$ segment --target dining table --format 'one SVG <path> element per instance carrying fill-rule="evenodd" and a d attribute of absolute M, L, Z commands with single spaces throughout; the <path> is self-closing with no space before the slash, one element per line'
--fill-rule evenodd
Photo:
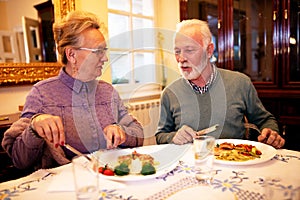
<path fill-rule="evenodd" d="M 266 144 L 245 140 L 231 140 L 236 142 L 249 143 L 256 146 L 262 153 L 262 157 L 253 160 L 242 162 L 215 160 L 213 167 L 213 179 L 211 184 L 204 184 L 195 178 L 193 144 L 180 145 L 170 144 L 152 145 L 126 149 L 119 149 L 99 151 L 95 155 L 103 156 L 103 163 L 110 162 L 106 159 L 115 159 L 119 156 L 135 151 L 144 154 L 150 154 L 157 161 L 156 173 L 151 175 L 106 176 L 101 174 L 99 176 L 99 199 L 137 200 L 142 199 L 152 200 L 167 199 L 208 199 L 237 200 L 266 200 L 265 189 L 267 182 L 275 185 L 281 188 L 289 194 L 299 193 L 300 187 L 300 152 L 286 149 L 276 149 Z M 0 183 L 0 199 L 28 199 L 32 200 L 37 199 L 64 199 L 76 199 L 72 170 L 72 163 L 49 169 L 40 169 L 29 175 L 18 179 Z M 83 181 L 88 181 L 83 177 Z"/>

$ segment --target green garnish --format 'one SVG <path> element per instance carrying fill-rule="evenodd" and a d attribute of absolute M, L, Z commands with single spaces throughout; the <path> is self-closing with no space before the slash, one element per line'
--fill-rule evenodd
<path fill-rule="evenodd" d="M 156 172 L 156 170 L 154 166 L 150 163 L 145 163 L 142 167 L 141 174 L 144 175 L 148 175 L 155 174 Z"/>
<path fill-rule="evenodd" d="M 127 164 L 123 162 L 124 163 L 122 163 L 119 165 L 115 167 L 114 172 L 116 175 L 121 176 L 128 175 L 130 171 L 128 166 Z"/>

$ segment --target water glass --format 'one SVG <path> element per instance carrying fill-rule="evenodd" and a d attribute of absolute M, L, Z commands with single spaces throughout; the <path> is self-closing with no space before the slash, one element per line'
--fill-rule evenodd
<path fill-rule="evenodd" d="M 211 136 L 199 136 L 199 137 L 193 139 L 194 156 L 195 160 L 195 176 L 197 180 L 203 184 L 211 184 L 211 183 L 213 179 L 213 172 L 214 154 L 215 138 Z"/>
<path fill-rule="evenodd" d="M 93 200 L 98 199 L 99 191 L 99 176 L 97 172 L 98 167 L 97 162 L 98 164 L 97 159 L 93 159 L 89 160 L 84 156 L 77 156 L 72 159 L 73 174 L 75 186 L 75 191 L 77 200 Z"/>

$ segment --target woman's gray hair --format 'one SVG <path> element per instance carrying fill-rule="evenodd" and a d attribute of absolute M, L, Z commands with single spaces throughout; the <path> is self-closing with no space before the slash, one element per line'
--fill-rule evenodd
<path fill-rule="evenodd" d="M 80 34 L 84 31 L 91 28 L 99 29 L 100 28 L 100 24 L 98 19 L 96 15 L 92 13 L 84 11 L 77 10 L 75 11 L 71 11 L 62 21 L 55 23 L 54 23 L 53 27 L 54 39 L 56 43 L 58 52 L 61 57 L 61 62 L 66 65 L 68 61 L 65 53 L 65 49 L 68 47 L 80 48 L 81 43 L 81 39 Z"/>

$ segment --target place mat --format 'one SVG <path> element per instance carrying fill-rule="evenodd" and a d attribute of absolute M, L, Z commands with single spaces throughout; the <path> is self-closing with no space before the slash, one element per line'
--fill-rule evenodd
<path fill-rule="evenodd" d="M 243 190 L 239 190 L 239 191 L 235 193 L 236 196 L 238 200 L 263 200 L 265 199 L 265 195 L 261 194 L 257 192 L 254 192 L 246 190 L 247 191 Z"/>
<path fill-rule="evenodd" d="M 199 184 L 199 182 L 193 177 L 184 177 L 175 183 L 157 193 L 145 199 L 146 200 L 150 200 L 165 199 L 170 196 L 177 192 L 182 190 Z"/>
<path fill-rule="evenodd" d="M 243 200 L 264 200 L 265 196 L 259 193 L 246 190 L 239 190 L 236 192 L 232 192 L 226 189 L 226 191 L 214 188 L 214 183 L 210 186 L 204 185 L 200 183 L 196 178 L 192 176 L 188 176 L 183 178 L 166 188 L 152 195 L 145 200 L 171 199 L 169 200 L 176 199 L 183 199 L 188 196 L 190 200 L 191 199 L 199 199 L 199 195 L 200 193 L 202 198 L 230 200 L 234 199 Z"/>

